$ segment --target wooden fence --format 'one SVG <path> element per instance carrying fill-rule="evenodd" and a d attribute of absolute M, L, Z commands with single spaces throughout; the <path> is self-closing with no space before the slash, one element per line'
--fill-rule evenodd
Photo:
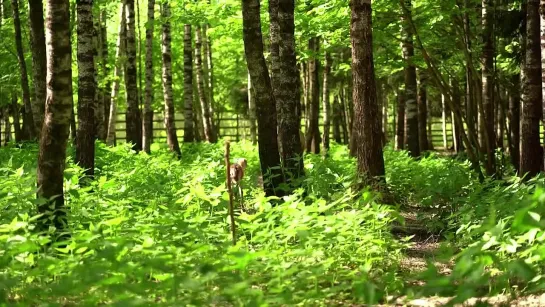
<path fill-rule="evenodd" d="M 233 141 L 250 140 L 250 124 L 248 118 L 234 112 L 221 112 L 215 120 L 219 125 L 219 138 L 228 137 Z M 153 120 L 153 142 L 166 142 L 166 133 L 164 123 L 164 118 L 162 113 L 155 113 Z M 431 118 L 431 136 L 434 148 L 443 148 L 443 136 L 442 123 L 440 118 Z M 120 142 L 124 142 L 126 138 L 125 113 L 119 113 L 116 122 L 116 139 Z M 175 113 L 175 123 L 178 137 L 180 141 L 183 139 L 184 131 L 184 119 L 182 113 Z M 446 126 L 447 143 L 449 147 L 453 144 L 452 133 L 452 126 L 449 120 Z M 394 130 L 393 119 L 391 116 L 388 126 L 388 134 L 389 140 L 393 140 L 394 136 Z M 5 139 L 5 123 L 0 120 L 2 135 L 0 135 L 0 141 L 3 143 Z M 323 133 L 323 123 L 321 115 L 319 119 L 320 132 Z M 333 137 L 333 127 L 330 128 L 331 138 Z M 12 140 L 14 137 L 13 128 L 12 130 Z M 302 125 L 305 124 L 303 119 Z M 304 132 L 304 125 L 302 128 Z"/>

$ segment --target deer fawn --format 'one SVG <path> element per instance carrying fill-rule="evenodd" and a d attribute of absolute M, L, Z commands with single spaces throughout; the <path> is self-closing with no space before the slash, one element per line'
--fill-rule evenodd
<path fill-rule="evenodd" d="M 242 178 L 243 180 L 245 170 L 247 166 L 247 161 L 245 158 L 241 158 L 235 163 L 230 166 L 230 171 L 231 183 L 235 183 L 237 187 L 241 205 L 243 204 L 242 199 L 243 201 L 243 197 Z"/>

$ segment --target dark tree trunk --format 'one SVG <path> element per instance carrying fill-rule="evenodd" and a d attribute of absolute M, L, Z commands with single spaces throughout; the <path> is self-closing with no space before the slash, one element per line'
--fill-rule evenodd
<path fill-rule="evenodd" d="M 33 139 L 38 135 L 38 128 L 34 121 L 32 111 L 28 78 L 26 62 L 25 61 L 22 41 L 21 24 L 19 13 L 19 5 L 18 0 L 11 0 L 15 37 L 15 41 L 19 66 L 20 78 L 22 90 L 22 95 L 24 107 L 24 112 L 23 126 L 25 139 Z"/>
<path fill-rule="evenodd" d="M 193 142 L 195 139 L 195 129 L 197 126 L 193 124 L 193 76 L 193 58 L 192 54 L 193 50 L 192 45 L 192 32 L 190 24 L 184 24 L 184 48 L 183 52 L 184 72 L 184 142 Z"/>
<path fill-rule="evenodd" d="M 420 83 L 418 97 L 418 113 L 419 135 L 420 151 L 424 151 L 429 150 L 428 144 L 427 131 L 427 72 L 420 70 Z"/>
<path fill-rule="evenodd" d="M 196 27 L 196 40 L 195 44 L 196 56 L 195 54 L 196 62 L 196 80 L 197 84 L 198 94 L 200 101 L 202 112 L 202 118 L 205 135 L 206 140 L 211 143 L 217 143 L 217 137 L 215 132 L 213 128 L 212 117 L 213 116 L 210 112 L 210 108 L 206 93 L 203 67 L 202 54 L 202 40 L 201 31 L 200 27 Z"/>
<path fill-rule="evenodd" d="M 95 46 L 93 43 L 93 38 L 95 30 L 93 26 L 93 0 L 77 0 L 77 49 L 78 71 L 78 124 L 76 148 L 76 163 L 80 165 L 84 170 L 85 175 L 89 178 L 93 178 L 94 174 L 95 142 L 95 99 L 96 91 L 95 66 L 94 56 L 95 54 Z"/>
<path fill-rule="evenodd" d="M 405 128 L 405 96 L 403 90 L 398 90 L 397 95 L 397 108 L 396 129 L 396 133 L 395 142 L 396 140 L 395 149 L 398 150 L 404 150 Z"/>
<path fill-rule="evenodd" d="M 165 108 L 164 118 L 167 135 L 167 142 L 171 151 L 176 154 L 179 159 L 181 158 L 181 153 L 177 136 L 175 124 L 175 113 L 173 100 L 172 77 L 172 61 L 171 42 L 170 9 L 170 5 L 167 1 L 163 1 L 161 8 L 161 16 L 164 21 L 162 27 L 162 73 L 163 93 Z"/>
<path fill-rule="evenodd" d="M 405 61 L 405 87 L 406 127 L 407 149 L 412 157 L 416 157 L 420 156 L 419 130 L 418 115 L 417 92 L 416 67 L 413 61 L 414 56 L 413 37 L 413 32 L 408 20 L 409 20 L 410 16 L 403 16 L 403 57 Z M 412 6 L 411 0 L 402 0 L 407 9 L 405 13 L 407 14 L 411 14 Z"/>
<path fill-rule="evenodd" d="M 276 98 L 280 106 L 280 110 L 278 124 L 278 130 L 282 144 L 282 160 L 287 177 L 289 182 L 304 175 L 304 163 L 301 157 L 302 153 L 301 148 L 300 130 L 297 112 L 300 102 L 300 87 L 299 74 L 296 61 L 294 13 L 295 9 L 294 0 L 278 0 L 278 14 L 280 38 L 279 53 L 279 59 L 280 65 L 279 72 L 279 76 L 276 93 Z"/>
<path fill-rule="evenodd" d="M 251 76 L 248 72 L 248 115 L 249 121 L 250 135 L 252 144 L 257 144 L 257 140 L 256 119 L 256 114 L 255 95 L 253 87 L 251 81 Z"/>
<path fill-rule="evenodd" d="M 539 127 L 542 111 L 541 70 L 540 37 L 540 29 L 539 0 L 528 0 L 527 5 L 526 58 L 525 66 L 523 67 L 525 77 L 523 86 L 522 101 L 521 135 L 520 152 L 520 176 L 529 176 L 525 178 L 532 178 L 540 172 L 543 155 L 540 143 Z"/>
<path fill-rule="evenodd" d="M 350 31 L 352 50 L 352 65 L 354 114 L 354 125 L 353 132 L 356 136 L 356 154 L 358 161 L 358 173 L 364 184 L 376 187 L 384 182 L 385 171 L 381 140 L 381 120 L 376 99 L 376 91 L 372 45 L 372 12 L 370 0 L 350 0 L 351 12 L 351 26 Z"/>
<path fill-rule="evenodd" d="M 340 105 L 338 100 L 338 96 L 335 96 L 333 101 L 332 114 L 333 136 L 333 138 L 337 144 L 341 144 L 342 143 L 341 130 L 342 110 L 340 109 Z"/>
<path fill-rule="evenodd" d="M 477 108 L 475 91 L 474 76 L 472 68 L 473 64 L 472 47 L 472 43 L 471 26 L 469 13 L 472 8 L 471 5 L 471 0 L 464 0 L 464 6 L 465 10 L 463 14 L 464 26 L 464 35 L 466 52 L 467 54 L 465 66 L 466 74 L 466 118 L 467 124 L 472 131 L 477 131 Z"/>
<path fill-rule="evenodd" d="M 67 142 L 69 134 L 70 116 L 72 108 L 72 94 L 70 85 L 72 81 L 71 58 L 70 19 L 69 0 L 47 0 L 46 34 L 47 54 L 47 93 L 45 111 L 45 121 L 41 132 L 40 147 L 37 170 L 38 197 L 47 200 L 38 206 L 38 211 L 44 215 L 40 220 L 41 230 L 47 230 L 49 226 L 54 226 L 58 231 L 66 228 L 66 216 L 63 189 Z"/>
<path fill-rule="evenodd" d="M 482 37 L 483 41 L 482 68 L 482 98 L 484 129 L 484 143 L 486 150 L 487 161 L 486 166 L 486 173 L 490 176 L 494 175 L 495 171 L 495 158 L 494 154 L 495 146 L 494 113 L 494 40 L 493 31 L 494 15 L 493 0 L 482 0 L 482 24 L 483 32 Z"/>
<path fill-rule="evenodd" d="M 315 55 L 308 61 L 309 81 L 309 126 L 306 137 L 306 146 L 307 152 L 315 153 L 316 154 L 320 153 L 320 142 L 319 119 L 319 104 L 320 100 L 319 93 L 319 77 L 320 63 L 317 57 L 319 50 L 319 38 L 315 37 L 309 40 L 309 50 Z"/>
<path fill-rule="evenodd" d="M 154 76 L 153 67 L 153 42 L 154 24 L 155 4 L 155 0 L 148 0 L 148 19 L 146 29 L 146 38 L 145 75 L 145 101 L 144 106 L 143 139 L 143 149 L 148 155 L 151 151 L 150 148 L 153 135 L 153 112 L 152 108 L 153 96 L 153 80 Z"/>
<path fill-rule="evenodd" d="M 451 122 L 453 139 L 454 151 L 458 153 L 462 152 L 464 148 L 463 146 L 462 135 L 461 137 L 463 127 L 461 127 L 457 123 L 455 119 L 454 111 L 452 109 L 450 119 L 451 117 Z M 452 80 L 451 85 L 453 92 L 452 99 L 452 103 L 462 109 L 462 95 L 458 83 L 454 80 Z"/>
<path fill-rule="evenodd" d="M 263 178 L 265 194 L 268 196 L 282 196 L 283 193 L 279 186 L 285 181 L 280 166 L 281 164 L 278 145 L 277 132 L 277 123 L 275 99 L 267 67 L 263 53 L 263 46 L 260 16 L 260 5 L 259 0 L 245 0 L 242 5 L 243 17 L 243 32 L 245 52 L 249 72 L 255 95 L 257 112 L 259 156 Z"/>
<path fill-rule="evenodd" d="M 275 106 L 277 114 L 278 121 L 282 119 L 280 117 L 281 111 L 281 101 L 277 99 L 278 93 L 278 80 L 280 73 L 279 48 L 280 32 L 280 28 L 278 16 L 278 0 L 269 0 L 269 21 L 270 59 L 270 74 L 271 84 L 273 91 L 275 99 Z M 281 133 L 278 133 L 277 135 L 279 147 L 279 151 L 281 158 L 283 155 L 283 150 L 282 146 Z M 305 78 L 304 71 L 303 73 L 303 78 Z"/>
<path fill-rule="evenodd" d="M 46 63 L 46 55 L 45 36 L 43 10 L 43 4 L 42 0 L 29 0 L 30 39 L 32 52 L 33 64 L 33 80 L 35 92 L 35 103 L 32 108 L 33 116 L 36 126 L 36 130 L 39 134 L 43 123 L 45 107 L 46 87 L 46 72 L 47 68 Z"/>
<path fill-rule="evenodd" d="M 339 105 L 341 117 L 341 124 L 342 132 L 343 144 L 347 144 L 348 145 L 350 141 L 349 134 L 350 133 L 349 128 L 349 120 L 347 116 L 344 96 L 343 95 L 339 95 Z"/>
<path fill-rule="evenodd" d="M 126 53 L 127 57 L 126 66 L 125 78 L 127 102 L 126 121 L 126 138 L 127 142 L 132 144 L 134 150 L 138 151 L 142 150 L 142 132 L 140 128 L 141 123 L 138 96 L 137 71 L 136 60 L 137 56 L 135 20 L 135 0 L 124 0 L 126 11 L 127 28 L 126 35 Z"/>
<path fill-rule="evenodd" d="M 509 120 L 510 134 L 511 143 L 510 152 L 511 161 L 514 167 L 517 172 L 519 171 L 520 163 L 520 75 L 517 74 L 512 77 L 512 89 L 509 94 L 509 111 L 508 116 Z"/>
<path fill-rule="evenodd" d="M 322 100 L 323 106 L 323 120 L 324 124 L 323 137 L 323 145 L 324 151 L 328 151 L 330 147 L 330 129 L 331 123 L 330 121 L 331 111 L 329 95 L 330 94 L 329 87 L 329 76 L 331 69 L 331 56 L 327 51 L 325 54 L 325 59 L 323 71 L 323 86 L 322 90 L 323 94 Z"/>

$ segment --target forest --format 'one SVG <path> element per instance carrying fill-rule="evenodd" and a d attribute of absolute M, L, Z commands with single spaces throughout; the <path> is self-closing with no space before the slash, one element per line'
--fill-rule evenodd
<path fill-rule="evenodd" d="M 545 306 L 545 101 L 545 0 L 0 0 L 0 306 Z"/>

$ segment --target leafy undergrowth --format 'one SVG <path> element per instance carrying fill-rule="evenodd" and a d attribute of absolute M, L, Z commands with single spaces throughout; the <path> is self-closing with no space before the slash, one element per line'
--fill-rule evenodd
<path fill-rule="evenodd" d="M 152 156 L 131 153 L 125 145 L 110 149 L 102 145 L 97 149 L 96 166 L 96 179 L 88 188 L 80 185 L 81 170 L 72 163 L 70 148 L 65 180 L 71 237 L 67 244 L 49 244 L 48 236 L 35 234 L 35 165 L 37 149 L 30 144 L 25 148 L 9 147 L 0 150 L 0 175 L 3 179 L 0 192 L 0 303 L 12 305 L 93 305 L 105 303 L 147 305 L 243 305 L 252 306 L 292 304 L 318 305 L 328 301 L 377 302 L 390 293 L 398 291 L 402 284 L 396 273 L 402 245 L 391 235 L 389 228 L 396 215 L 389 206 L 377 204 L 369 193 L 355 196 L 347 191 L 353 170 L 353 160 L 349 158 L 345 149 L 336 146 L 332 151 L 333 161 L 323 161 L 317 156 L 308 156 L 306 187 L 309 195 L 303 200 L 301 191 L 284 199 L 280 205 L 274 206 L 257 188 L 259 170 L 255 147 L 244 143 L 233 145 L 232 158 L 246 157 L 249 162 L 245 196 L 249 214 L 238 211 L 237 224 L 238 245 L 232 246 L 227 215 L 227 201 L 221 145 L 194 144 L 183 146 L 183 161 L 176 161 L 165 149 L 155 145 Z"/>
<path fill-rule="evenodd" d="M 477 297 L 496 297 L 501 294 L 508 298 L 542 292 L 544 287 L 545 229 L 545 194 L 542 177 L 524 183 L 512 177 L 480 184 L 465 161 L 431 154 L 419 160 L 410 159 L 406 152 L 385 151 L 388 190 L 397 204 L 383 205 L 376 196 L 366 192 L 355 195 L 351 192 L 356 163 L 343 146 L 333 146 L 327 159 L 311 154 L 305 157 L 306 177 L 300 190 L 280 200 L 266 198 L 260 190 L 259 164 L 255 147 L 247 143 L 233 144 L 232 158 L 245 157 L 250 162 L 245 180 L 245 211 L 237 210 L 237 246 L 232 246 L 227 213 L 228 196 L 225 187 L 222 145 L 184 144 L 182 161 L 177 161 L 162 147 L 154 144 L 152 156 L 132 153 L 125 145 L 111 148 L 99 145 L 96 158 L 96 180 L 88 187 L 81 186 L 82 170 L 72 163 L 73 149 L 69 149 L 65 182 L 66 199 L 69 206 L 70 238 L 68 242 L 50 244 L 48 236 L 35 233 L 35 181 L 37 149 L 33 144 L 0 149 L 0 294 L 0 304 L 28 306 L 116 304 L 120 305 L 215 306 L 341 305 L 386 302 L 387 298 L 448 297 L 437 301 L 454 303 Z M 392 228 L 404 222 L 402 216 L 407 216 L 405 227 L 412 221 L 423 230 L 408 240 L 405 234 L 393 236 Z"/>

